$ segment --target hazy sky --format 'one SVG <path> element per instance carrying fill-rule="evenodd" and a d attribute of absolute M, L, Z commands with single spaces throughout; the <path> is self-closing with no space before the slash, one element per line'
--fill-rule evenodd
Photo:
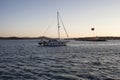
<path fill-rule="evenodd" d="M 57 37 L 57 22 L 56 15 L 57 11 L 59 11 L 65 26 L 70 37 L 77 37 L 96 36 L 120 36 L 120 0 L 0 0 L 0 36 L 3 37 L 13 36 L 26 37 L 36 37 L 40 36 Z M 63 31 L 63 29 L 61 26 L 61 33 L 62 37 L 65 37 L 65 35 Z M 93 32 L 90 30 L 92 26 L 93 27 L 95 28 L 95 31 Z M 47 27 L 49 27 L 49 28 L 46 32 Z"/>

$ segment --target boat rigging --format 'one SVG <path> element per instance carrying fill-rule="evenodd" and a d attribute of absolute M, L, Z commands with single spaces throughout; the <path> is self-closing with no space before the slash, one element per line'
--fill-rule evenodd
<path fill-rule="evenodd" d="M 66 43 L 66 41 L 62 41 L 60 35 L 60 30 L 61 26 L 60 25 L 60 20 L 66 34 L 67 38 L 69 38 L 68 34 L 62 20 L 59 14 L 59 12 L 57 12 L 57 20 L 58 34 L 58 39 L 50 39 L 44 40 L 42 39 L 38 44 L 42 46 L 66 46 L 67 41 Z"/>

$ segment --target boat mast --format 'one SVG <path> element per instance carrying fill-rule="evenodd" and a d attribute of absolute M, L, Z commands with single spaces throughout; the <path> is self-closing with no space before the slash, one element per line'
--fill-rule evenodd
<path fill-rule="evenodd" d="M 62 20 L 61 16 L 60 15 L 60 19 L 63 27 L 66 34 L 67 38 L 69 38 L 69 36 L 66 29 Z"/>
<path fill-rule="evenodd" d="M 60 40 L 60 29 L 59 18 L 59 12 L 57 12 L 57 20 L 58 32 L 58 37 Z"/>

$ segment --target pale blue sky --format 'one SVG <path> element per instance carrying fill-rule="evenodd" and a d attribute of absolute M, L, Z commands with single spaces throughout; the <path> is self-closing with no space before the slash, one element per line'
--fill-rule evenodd
<path fill-rule="evenodd" d="M 77 37 L 96 36 L 120 36 L 120 0 L 0 0 L 0 36 L 3 37 L 13 36 L 26 37 L 36 37 L 40 36 L 57 37 L 57 28 L 56 13 L 58 10 L 63 20 L 65 26 L 70 37 Z M 91 26 L 95 28 L 95 32 L 94 33 L 90 31 Z M 50 27 L 46 34 L 43 34 L 45 30 L 46 30 L 48 26 Z M 65 32 L 61 33 L 62 37 L 65 37 L 64 33 Z M 63 31 L 62 29 L 61 27 L 61 31 Z"/>

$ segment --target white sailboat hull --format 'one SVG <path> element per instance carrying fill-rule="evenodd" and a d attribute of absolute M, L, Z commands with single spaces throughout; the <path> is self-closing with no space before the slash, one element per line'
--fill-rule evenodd
<path fill-rule="evenodd" d="M 44 46 L 66 46 L 66 42 L 61 41 L 57 40 L 49 40 L 47 41 L 43 41 L 39 42 L 39 45 Z"/>

